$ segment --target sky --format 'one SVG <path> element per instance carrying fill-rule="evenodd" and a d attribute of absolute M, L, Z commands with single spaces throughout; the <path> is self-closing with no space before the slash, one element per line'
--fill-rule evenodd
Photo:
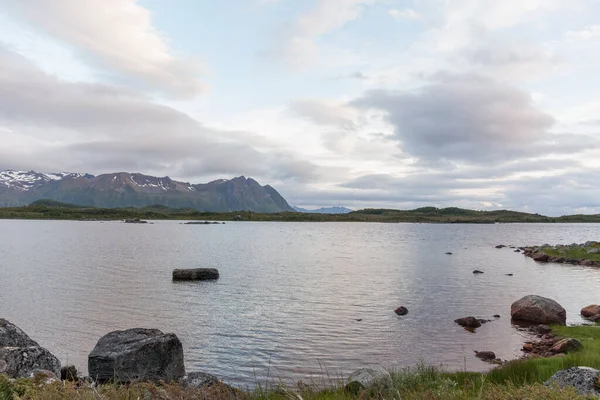
<path fill-rule="evenodd" d="M 195 183 L 243 175 L 273 186 L 293 205 L 305 207 L 334 206 L 407 209 L 425 206 L 520 210 L 545 214 L 600 213 L 600 2 L 593 0 L 347 0 L 0 0 L 0 168 L 52 172 L 65 171 L 97 174 L 121 171 L 145 173 Z"/>

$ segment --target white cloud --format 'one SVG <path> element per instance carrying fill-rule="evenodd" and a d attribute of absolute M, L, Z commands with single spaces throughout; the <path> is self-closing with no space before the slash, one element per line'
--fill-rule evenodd
<path fill-rule="evenodd" d="M 83 1 L 59 0 L 0 0 L 0 6 L 4 6 L 4 11 L 19 17 L 47 33 L 75 47 L 85 59 L 126 78 L 133 79 L 136 85 L 140 85 L 172 95 L 181 96 L 192 96 L 200 92 L 203 86 L 198 78 L 202 70 L 198 62 L 188 58 L 175 55 L 168 42 L 166 35 L 156 30 L 153 25 L 150 12 L 138 4 L 137 0 L 87 0 Z"/>
<path fill-rule="evenodd" d="M 589 25 L 584 28 L 580 30 L 572 31 L 568 31 L 566 35 L 568 39 L 575 39 L 588 40 L 593 38 L 600 37 L 600 25 Z"/>
<path fill-rule="evenodd" d="M 421 16 L 414 9 L 408 8 L 405 8 L 401 9 L 390 9 L 388 12 L 389 15 L 398 20 L 416 20 L 420 18 Z"/>
<path fill-rule="evenodd" d="M 378 0 L 317 0 L 316 6 L 308 12 L 299 16 L 290 29 L 279 44 L 276 53 L 281 56 L 289 63 L 293 65 L 303 64 L 311 60 L 318 53 L 318 44 L 319 38 L 359 18 L 365 6 L 375 3 Z"/>

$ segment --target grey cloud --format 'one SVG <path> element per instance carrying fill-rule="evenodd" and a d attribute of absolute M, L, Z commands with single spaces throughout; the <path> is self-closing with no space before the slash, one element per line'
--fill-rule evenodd
<path fill-rule="evenodd" d="M 395 128 L 395 133 L 402 144 L 403 150 L 412 155 L 424 159 L 442 159 L 477 163 L 503 160 L 516 158 L 515 154 L 522 154 L 525 146 L 533 146 L 546 139 L 547 131 L 554 123 L 553 118 L 535 108 L 529 95 L 519 89 L 476 75 L 450 75 L 438 74 L 435 81 L 415 92 L 405 92 L 380 90 L 370 92 L 352 103 L 358 107 L 379 109 L 387 112 L 387 119 Z"/>
<path fill-rule="evenodd" d="M 240 133 L 207 128 L 185 114 L 166 106 L 153 103 L 148 99 L 135 93 L 108 86 L 64 82 L 43 73 L 21 56 L 0 46 L 0 125 L 11 129 L 0 131 L 0 141 L 13 144 L 10 151 L 1 151 L 3 161 L 11 159 L 11 168 L 34 168 L 46 166 L 45 170 L 68 170 L 94 173 L 118 170 L 129 170 L 194 179 L 212 174 L 237 175 L 249 175 L 258 179 L 279 180 L 292 179 L 303 181 L 316 177 L 319 171 L 312 162 L 298 159 L 263 142 L 258 149 Z"/>
<path fill-rule="evenodd" d="M 521 210 L 541 213 L 554 216 L 572 213 L 577 209 L 594 210 L 600 212 L 600 189 L 596 183 L 600 169 L 587 169 L 577 162 L 568 160 L 531 160 L 519 166 L 514 163 L 509 163 L 501 168 L 495 167 L 461 171 L 415 173 L 409 176 L 400 178 L 385 174 L 366 175 L 341 184 L 342 190 L 336 192 L 335 197 L 342 204 L 368 204 L 372 207 L 380 203 L 397 207 L 402 204 L 409 208 L 430 205 L 445 207 L 471 203 L 471 207 L 482 208 L 481 203 L 503 204 L 500 208 Z M 528 172 L 533 174 L 522 176 L 510 175 L 516 172 Z M 546 172 L 548 175 L 540 175 L 536 172 Z M 373 199 L 370 204 L 367 199 Z"/>

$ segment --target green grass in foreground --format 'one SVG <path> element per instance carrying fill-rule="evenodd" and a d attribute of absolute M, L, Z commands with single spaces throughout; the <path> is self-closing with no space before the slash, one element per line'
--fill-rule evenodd
<path fill-rule="evenodd" d="M 542 383 L 559 370 L 575 366 L 587 366 L 600 369 L 600 326 L 575 326 L 571 327 L 555 327 L 554 332 L 562 336 L 576 338 L 583 343 L 584 349 L 570 353 L 563 357 L 543 358 L 513 361 L 486 374 L 466 372 L 448 373 L 435 368 L 423 366 L 392 372 L 393 384 L 391 388 L 373 388 L 357 393 L 348 392 L 342 385 L 324 389 L 299 383 L 297 387 L 283 387 L 266 391 L 259 388 L 253 391 L 232 391 L 225 386 L 216 386 L 206 389 L 185 389 L 175 384 L 158 385 L 147 383 L 141 383 L 128 386 L 105 385 L 95 389 L 78 387 L 70 383 L 57 382 L 50 385 L 41 386 L 31 380 L 19 380 L 11 382 L 5 377 L 0 376 L 0 400 L 26 399 L 37 400 L 81 399 L 105 399 L 109 400 L 126 399 L 208 399 L 223 400 L 232 398 L 252 400 L 344 400 L 367 399 L 402 399 L 406 400 L 429 399 L 445 399 L 454 400 L 471 399 L 494 400 L 525 399 L 532 400 L 539 399 L 560 400 L 589 398 L 577 395 L 573 389 L 557 390 L 544 387 Z"/>

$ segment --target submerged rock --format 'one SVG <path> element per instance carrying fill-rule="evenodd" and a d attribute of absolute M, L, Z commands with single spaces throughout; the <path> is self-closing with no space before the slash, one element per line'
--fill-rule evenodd
<path fill-rule="evenodd" d="M 496 356 L 494 352 L 490 351 L 475 351 L 475 356 L 485 361 L 490 361 L 496 359 Z"/>
<path fill-rule="evenodd" d="M 217 269 L 213 268 L 197 268 L 193 269 L 177 269 L 173 270 L 172 274 L 172 278 L 174 281 L 183 280 L 215 280 L 219 278 L 219 273 Z"/>
<path fill-rule="evenodd" d="M 479 270 L 475 270 L 474 269 L 473 274 L 483 274 L 484 272 Z"/>
<path fill-rule="evenodd" d="M 534 261 L 543 262 L 547 262 L 550 260 L 550 256 L 549 256 L 546 254 L 541 252 L 537 252 L 531 255 L 531 256 Z"/>
<path fill-rule="evenodd" d="M 528 295 L 518 300 L 511 305 L 511 317 L 516 320 L 531 322 L 539 324 L 555 324 L 566 325 L 566 312 L 564 308 L 554 300 L 536 295 Z"/>
<path fill-rule="evenodd" d="M 496 245 L 495 248 L 498 249 L 504 248 L 508 246 L 504 245 L 500 244 L 501 245 Z"/>
<path fill-rule="evenodd" d="M 466 328 L 477 328 L 481 326 L 481 324 L 480 320 L 474 317 L 470 316 L 468 317 L 460 318 L 453 321 L 456 323 Z"/>
<path fill-rule="evenodd" d="M 30 376 L 34 371 L 45 370 L 56 376 L 60 375 L 60 361 L 51 353 L 46 349 L 40 346 L 19 328 L 15 325 L 4 319 L 0 319 L 0 374 L 7 374 L 10 378 L 25 377 Z"/>
<path fill-rule="evenodd" d="M 389 388 L 392 386 L 392 379 L 390 373 L 386 370 L 380 367 L 375 367 L 373 368 L 366 368 L 360 369 L 352 373 L 348 379 L 348 383 L 346 387 L 349 391 L 355 393 L 363 389 L 372 387 Z"/>
<path fill-rule="evenodd" d="M 570 387 L 574 387 L 579 395 L 591 395 L 600 396 L 600 388 L 597 386 L 600 375 L 600 371 L 589 367 L 574 367 L 559 371 L 546 381 L 544 385 L 551 387 L 556 386 L 560 388 Z"/>
<path fill-rule="evenodd" d="M 398 315 L 402 316 L 408 314 L 408 309 L 406 307 L 402 306 L 400 307 L 398 307 L 394 312 Z"/>
<path fill-rule="evenodd" d="M 128 330 L 111 332 L 100 339 L 88 357 L 88 368 L 90 377 L 97 381 L 104 382 L 113 381 L 124 383 L 135 381 L 173 381 L 181 379 L 185 374 L 182 344 L 176 335 L 172 333 L 165 334 L 159 330 L 153 329 L 134 328 Z"/>

